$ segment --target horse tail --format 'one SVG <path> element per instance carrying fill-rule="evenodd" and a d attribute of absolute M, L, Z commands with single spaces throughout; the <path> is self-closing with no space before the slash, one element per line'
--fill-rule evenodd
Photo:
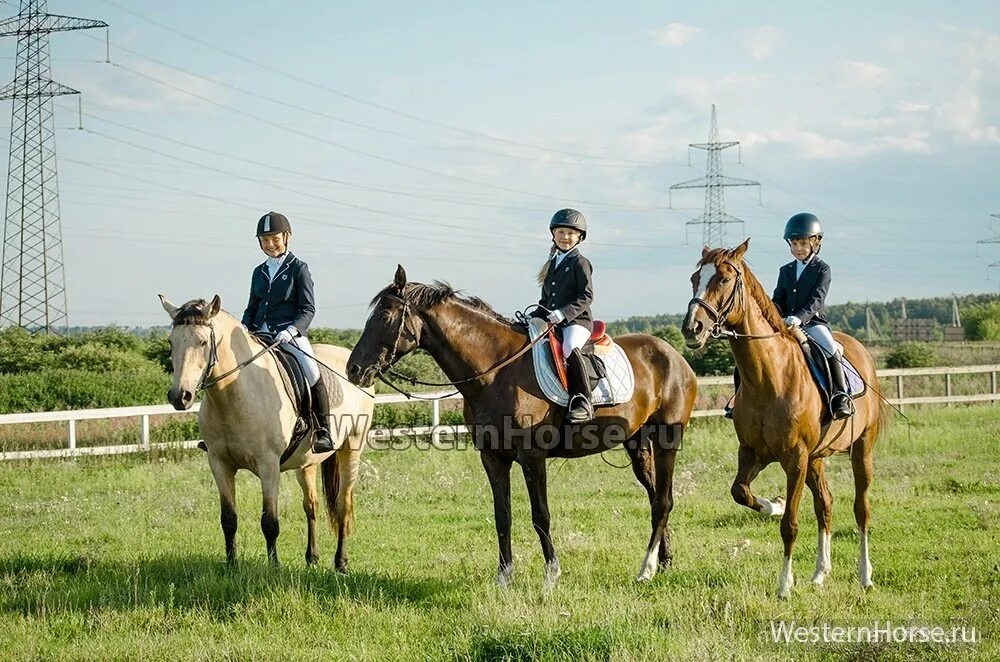
<path fill-rule="evenodd" d="M 340 478 L 338 458 L 339 452 L 334 452 L 325 460 L 321 464 L 321 469 L 324 497 L 328 515 L 328 519 L 331 530 L 337 531 L 341 520 L 341 516 L 337 508 L 337 503 L 340 490 Z"/>
<path fill-rule="evenodd" d="M 878 439 L 887 431 L 891 418 L 892 411 L 888 403 L 885 399 L 880 397 L 877 401 L 877 410 L 875 413 L 875 418 L 870 427 L 869 432 L 872 444 Z"/>

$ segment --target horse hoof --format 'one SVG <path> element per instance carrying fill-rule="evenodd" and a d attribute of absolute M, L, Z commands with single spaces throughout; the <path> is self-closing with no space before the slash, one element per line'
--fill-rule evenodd
<path fill-rule="evenodd" d="M 543 589 L 547 591 L 554 589 L 558 582 L 561 575 L 561 569 L 557 560 L 545 564 L 545 567 L 543 577 Z"/>
<path fill-rule="evenodd" d="M 824 582 L 826 577 L 826 573 L 815 573 L 810 582 L 816 586 L 822 586 Z"/>

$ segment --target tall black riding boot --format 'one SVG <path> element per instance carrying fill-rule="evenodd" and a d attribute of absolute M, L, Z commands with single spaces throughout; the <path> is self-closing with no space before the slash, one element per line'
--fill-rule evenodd
<path fill-rule="evenodd" d="M 854 413 L 853 408 L 853 404 L 847 390 L 846 380 L 841 360 L 841 355 L 836 355 L 828 359 L 832 382 L 831 412 L 833 419 L 838 420 L 844 419 L 849 417 Z"/>
<path fill-rule="evenodd" d="M 727 403 L 724 409 L 724 417 L 731 420 L 733 417 L 733 410 L 732 403 L 735 398 L 735 393 L 738 389 L 740 385 L 740 380 L 741 380 L 738 368 L 734 367 L 734 372 L 733 376 L 734 382 L 734 394 Z"/>
<path fill-rule="evenodd" d="M 573 424 L 586 422 L 593 419 L 594 411 L 590 399 L 591 392 L 589 379 L 583 356 L 579 349 L 574 349 L 566 360 L 569 401 L 569 408 L 567 416 L 567 422 Z"/>
<path fill-rule="evenodd" d="M 315 432 L 312 449 L 313 453 L 323 453 L 337 451 L 329 432 L 330 401 L 325 383 L 322 378 L 311 388 L 312 398 L 312 410 L 319 422 L 319 426 Z"/>

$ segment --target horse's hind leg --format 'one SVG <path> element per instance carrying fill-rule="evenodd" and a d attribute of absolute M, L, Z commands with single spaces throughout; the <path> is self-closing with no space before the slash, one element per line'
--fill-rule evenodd
<path fill-rule="evenodd" d="M 258 474 L 262 487 L 263 503 L 261 521 L 261 529 L 265 539 L 268 558 L 272 564 L 278 565 L 278 558 L 276 544 L 279 533 L 278 506 L 278 500 L 280 484 L 280 471 L 278 467 L 264 466 L 258 468 Z"/>
<path fill-rule="evenodd" d="M 741 443 L 738 450 L 738 464 L 737 473 L 731 488 L 731 494 L 736 503 L 769 516 L 781 516 L 784 512 L 784 501 L 780 498 L 770 500 L 754 496 L 751 490 L 750 485 L 767 463 L 761 461 L 753 449 L 746 445 Z"/>
<path fill-rule="evenodd" d="M 235 480 L 236 469 L 216 456 L 210 453 L 208 457 L 210 466 L 218 488 L 220 499 L 220 519 L 225 541 L 227 563 L 234 565 L 237 561 L 237 522 Z"/>
<path fill-rule="evenodd" d="M 353 494 L 359 471 L 361 460 L 361 454 L 367 435 L 367 427 L 363 432 L 348 441 L 337 453 L 338 486 L 336 503 L 338 544 L 334 560 L 335 571 L 346 574 L 348 570 L 348 555 L 346 541 L 353 531 L 354 521 L 354 511 Z"/>
<path fill-rule="evenodd" d="M 638 434 L 626 441 L 625 447 L 630 459 L 633 472 L 641 486 L 646 490 L 650 505 L 651 513 L 655 502 L 655 471 L 651 446 L 651 442 L 642 435 Z M 669 526 L 660 543 L 658 560 L 661 569 L 668 569 L 672 562 L 672 554 L 670 548 Z"/>
<path fill-rule="evenodd" d="M 825 464 L 821 458 L 810 461 L 806 482 L 813 496 L 814 508 L 818 525 L 818 534 L 817 557 L 815 572 L 811 580 L 813 584 L 821 585 L 831 570 L 830 550 L 831 534 L 832 497 L 825 476 Z"/>
<path fill-rule="evenodd" d="M 303 501 L 303 507 L 307 521 L 307 545 L 305 553 L 307 565 L 316 565 L 319 559 L 316 522 L 317 518 L 317 512 L 316 465 L 311 465 L 296 471 L 296 477 L 302 491 Z"/>
<path fill-rule="evenodd" d="M 858 570 L 861 586 L 866 589 L 873 586 L 872 573 L 872 566 L 869 558 L 868 535 L 870 508 L 868 493 L 873 478 L 873 462 L 870 436 L 867 432 L 854 442 L 851 449 L 851 461 L 855 484 L 855 494 L 854 511 L 859 534 L 860 546 L 860 554 Z"/>
<path fill-rule="evenodd" d="M 673 506 L 672 485 L 677 449 L 680 445 L 680 437 L 675 439 L 673 435 L 682 433 L 682 426 L 658 425 L 651 444 L 654 468 L 655 496 L 651 511 L 652 533 L 637 581 L 648 581 L 655 575 L 658 555 L 666 556 L 669 560 L 671 555 L 669 541 L 669 516 Z M 662 546 L 667 547 L 664 553 Z"/>

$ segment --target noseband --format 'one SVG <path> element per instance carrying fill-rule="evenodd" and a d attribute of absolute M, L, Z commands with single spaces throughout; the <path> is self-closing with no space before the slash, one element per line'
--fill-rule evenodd
<path fill-rule="evenodd" d="M 716 339 L 724 337 L 736 339 L 762 339 L 771 338 L 781 334 L 780 331 L 769 334 L 761 335 L 742 334 L 727 327 L 727 320 L 739 301 L 740 308 L 745 312 L 745 290 L 742 270 L 731 261 L 727 259 L 722 262 L 734 269 L 736 282 L 725 302 L 718 310 L 702 298 L 695 296 L 689 301 L 689 307 L 694 304 L 703 308 L 713 322 L 710 332 L 711 336 Z"/>

